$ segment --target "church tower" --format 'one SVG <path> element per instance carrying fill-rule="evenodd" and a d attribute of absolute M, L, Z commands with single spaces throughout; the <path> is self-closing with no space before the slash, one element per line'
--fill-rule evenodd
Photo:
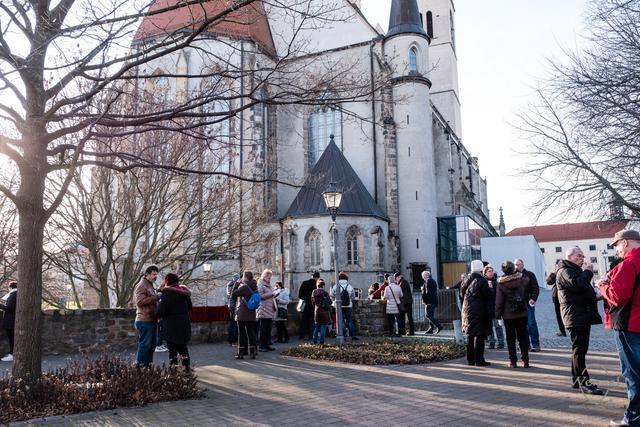
<path fill-rule="evenodd" d="M 431 40 L 430 49 L 429 77 L 432 82 L 431 97 L 434 104 L 458 137 L 461 138 L 461 121 L 456 44 L 455 9 L 453 0 L 417 0 L 419 5 L 420 21 Z"/>
<path fill-rule="evenodd" d="M 430 105 L 429 54 L 429 39 L 422 25 L 416 0 L 393 0 L 390 14 L 389 29 L 384 41 L 384 52 L 393 74 L 393 121 L 395 128 L 395 142 L 391 156 L 397 158 L 397 195 L 398 223 L 390 226 L 398 230 L 399 238 L 400 271 L 416 287 L 421 284 L 420 272 L 430 268 L 436 275 L 437 208 L 431 109 Z"/>

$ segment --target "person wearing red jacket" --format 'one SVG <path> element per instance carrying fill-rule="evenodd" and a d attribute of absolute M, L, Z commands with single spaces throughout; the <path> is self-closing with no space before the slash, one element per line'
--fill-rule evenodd
<path fill-rule="evenodd" d="M 621 370 L 627 386 L 629 403 L 622 420 L 618 421 L 611 421 L 610 426 L 640 426 L 640 293 L 637 288 L 640 283 L 640 232 L 633 230 L 623 230 L 616 233 L 611 245 L 615 247 L 617 254 L 624 260 L 610 271 L 607 277 L 600 280 L 597 284 L 599 292 L 605 301 L 605 327 L 614 329 L 616 333 L 615 337 L 620 359 Z"/>

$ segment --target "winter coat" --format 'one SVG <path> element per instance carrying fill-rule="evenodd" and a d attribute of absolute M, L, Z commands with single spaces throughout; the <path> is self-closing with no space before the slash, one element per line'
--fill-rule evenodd
<path fill-rule="evenodd" d="M 591 284 L 593 273 L 588 270 L 584 270 L 579 266 L 567 260 L 563 260 L 562 265 L 557 271 L 556 285 L 558 288 L 558 297 L 560 305 L 563 323 L 567 329 L 584 327 L 602 323 L 602 318 L 598 312 L 596 292 Z"/>
<path fill-rule="evenodd" d="M 494 273 L 494 277 L 492 279 L 484 278 L 486 279 L 488 284 L 491 291 L 491 298 L 490 303 L 491 309 L 490 314 L 493 319 L 495 316 L 495 312 L 497 285 L 497 279 Z"/>
<path fill-rule="evenodd" d="M 437 283 L 433 278 L 429 277 L 422 287 L 422 300 L 425 305 L 429 305 L 438 306 L 438 287 Z"/>
<path fill-rule="evenodd" d="M 394 283 L 390 283 L 385 289 L 383 299 L 387 301 L 386 306 L 386 314 L 398 314 L 399 310 L 397 304 L 402 300 L 403 292 L 400 286 Z"/>
<path fill-rule="evenodd" d="M 274 319 L 277 313 L 276 304 L 274 293 L 274 290 L 270 282 L 260 279 L 257 285 L 258 289 L 261 299 L 260 304 L 257 310 L 257 318 L 262 319 Z"/>
<path fill-rule="evenodd" d="M 17 297 L 17 289 L 15 289 L 10 291 L 7 298 L 5 303 L 0 305 L 0 309 L 4 311 L 4 314 L 2 322 L 2 328 L 6 330 L 7 329 L 15 329 L 15 317 Z"/>
<path fill-rule="evenodd" d="M 150 322 L 154 322 L 157 320 L 156 315 L 156 305 L 160 298 L 153 286 L 153 283 L 148 280 L 143 276 L 140 281 L 136 286 L 134 290 L 134 296 L 133 300 L 136 308 L 136 321 Z"/>
<path fill-rule="evenodd" d="M 552 294 L 552 299 L 557 299 L 558 297 L 558 293 L 556 283 L 556 279 L 557 277 L 555 271 L 554 273 L 550 273 L 546 279 L 547 287 L 548 285 L 551 289 Z"/>
<path fill-rule="evenodd" d="M 536 277 L 534 273 L 523 268 L 522 275 L 529 279 L 530 285 L 530 292 L 527 296 L 527 304 L 530 299 L 537 301 L 539 294 L 539 285 Z"/>
<path fill-rule="evenodd" d="M 346 280 L 338 280 L 338 288 L 336 293 L 336 286 L 334 285 L 331 289 L 330 295 L 333 301 L 334 308 L 337 307 L 337 301 L 341 301 L 341 294 L 343 289 L 346 289 L 349 294 L 349 305 L 342 305 L 342 308 L 349 308 L 353 307 L 353 299 L 354 289 L 350 283 Z"/>
<path fill-rule="evenodd" d="M 316 288 L 317 280 L 312 278 L 302 282 L 299 290 L 298 297 L 300 300 L 304 300 L 309 307 L 312 293 Z"/>
<path fill-rule="evenodd" d="M 290 301 L 290 294 L 289 289 L 283 288 L 281 289 L 276 289 L 274 293 L 276 300 L 278 310 L 283 309 L 288 310 L 288 305 Z M 276 320 L 288 320 L 283 318 L 276 316 Z"/>
<path fill-rule="evenodd" d="M 162 336 L 167 342 L 177 344 L 188 344 L 191 337 L 191 325 L 189 317 L 189 311 L 192 307 L 192 303 L 190 297 L 191 293 L 185 286 L 176 286 L 174 287 L 167 287 L 160 289 L 161 294 L 156 313 L 157 317 L 161 319 L 162 331 Z"/>
<path fill-rule="evenodd" d="M 522 273 L 517 272 L 510 275 L 506 275 L 499 278 L 496 290 L 495 311 L 495 318 L 500 319 L 505 319 L 510 320 L 524 318 L 528 317 L 528 308 L 529 300 L 528 296 L 531 295 L 531 285 L 528 277 L 524 277 Z"/>
<path fill-rule="evenodd" d="M 631 303 L 627 327 L 626 331 L 634 333 L 640 333 L 640 289 L 637 289 L 632 302 L 631 299 L 635 282 L 640 274 L 640 248 L 636 248 L 627 253 L 622 262 L 612 269 L 609 274 L 610 281 L 600 287 L 600 291 L 608 305 L 615 307 L 623 307 L 627 304 Z M 610 328 L 611 322 L 609 311 L 605 309 L 605 325 Z"/>
<path fill-rule="evenodd" d="M 238 287 L 239 283 L 233 280 L 232 280 L 227 283 L 226 291 L 227 299 L 228 299 L 227 304 L 230 310 L 231 310 L 235 309 L 236 305 L 236 299 L 231 297 L 233 290 L 234 290 Z"/>
<path fill-rule="evenodd" d="M 247 306 L 247 300 L 251 298 L 253 292 L 257 291 L 257 284 L 255 279 L 245 283 L 243 278 L 241 284 L 237 289 L 232 292 L 232 297 L 236 299 L 236 320 L 240 322 L 253 322 L 257 321 L 256 316 L 256 310 L 249 310 Z"/>
<path fill-rule="evenodd" d="M 407 280 L 403 278 L 401 281 L 400 286 L 402 290 L 402 294 L 401 302 L 406 305 L 411 305 L 413 302 L 413 295 L 411 286 Z"/>
<path fill-rule="evenodd" d="M 462 310 L 462 329 L 463 333 L 473 336 L 488 336 L 491 330 L 491 325 L 490 321 L 493 316 L 490 314 L 491 308 L 491 291 L 486 279 L 480 274 L 473 272 L 461 287 L 461 296 L 463 301 Z"/>
<path fill-rule="evenodd" d="M 311 304 L 315 307 L 314 314 L 314 322 L 319 325 L 325 325 L 329 324 L 330 318 L 329 310 L 322 309 L 322 301 L 327 300 L 328 304 L 331 305 L 331 300 L 329 294 L 322 288 L 317 288 L 312 292 L 311 297 Z"/>
<path fill-rule="evenodd" d="M 382 299 L 382 297 L 384 293 L 385 288 L 387 287 L 389 283 L 388 282 L 384 282 L 380 285 L 379 289 L 372 294 L 371 299 Z"/>

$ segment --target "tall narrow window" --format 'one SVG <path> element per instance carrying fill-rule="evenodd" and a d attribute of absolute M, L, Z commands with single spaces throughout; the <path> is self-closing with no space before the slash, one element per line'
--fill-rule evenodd
<path fill-rule="evenodd" d="M 342 150 L 342 112 L 337 108 L 324 107 L 312 112 L 309 117 L 309 166 L 313 167 L 328 145 L 330 141 L 330 136 L 334 134 L 334 140 L 338 147 Z"/>
<path fill-rule="evenodd" d="M 450 11 L 450 24 L 451 40 L 452 46 L 455 52 L 456 45 L 455 36 L 455 31 L 454 22 L 453 13 L 454 12 Z"/>
<path fill-rule="evenodd" d="M 311 228 L 307 233 L 305 237 L 305 268 L 309 269 L 314 268 L 319 268 L 322 263 L 322 254 L 321 250 L 322 246 L 322 236 L 320 232 L 315 228 Z"/>
<path fill-rule="evenodd" d="M 419 14 L 421 23 L 421 25 L 424 29 L 424 19 L 422 14 Z"/>
<path fill-rule="evenodd" d="M 416 74 L 418 71 L 418 53 L 416 48 L 412 47 L 409 51 L 409 72 L 412 74 Z"/>
<path fill-rule="evenodd" d="M 347 265 L 354 266 L 359 265 L 363 262 L 362 255 L 360 251 L 364 249 L 362 246 L 364 244 L 362 234 L 357 226 L 351 226 L 348 230 L 346 234 L 347 252 Z"/>
<path fill-rule="evenodd" d="M 433 33 L 434 35 L 433 28 L 433 15 L 431 11 L 426 12 L 426 26 L 427 34 L 432 40 L 433 38 Z"/>

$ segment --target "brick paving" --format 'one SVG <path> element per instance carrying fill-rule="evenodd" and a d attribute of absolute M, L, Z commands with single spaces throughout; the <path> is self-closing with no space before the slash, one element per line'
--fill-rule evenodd
<path fill-rule="evenodd" d="M 487 368 L 468 367 L 463 359 L 427 365 L 374 367 L 300 360 L 284 357 L 275 352 L 259 355 L 258 360 L 235 361 L 232 357 L 234 349 L 225 344 L 193 346 L 192 354 L 201 383 L 206 389 L 206 398 L 194 401 L 161 403 L 139 408 L 131 408 L 31 421 L 20 425 L 81 426 L 187 426 L 253 425 L 257 426 L 400 425 L 502 426 L 511 425 L 578 425 L 603 426 L 621 415 L 626 401 L 625 386 L 619 380 L 618 358 L 612 350 L 612 336 L 598 327 L 594 328 L 594 344 L 588 358 L 588 365 L 594 381 L 609 391 L 605 397 L 586 396 L 570 388 L 569 367 L 570 359 L 568 338 L 555 338 L 555 320 L 549 294 L 544 292 L 539 302 L 537 314 L 544 352 L 532 354 L 532 369 L 510 370 L 507 366 L 507 355 L 504 350 L 487 352 L 487 359 L 494 364 Z M 46 366 L 53 367 L 62 364 L 63 358 L 49 357 Z M 156 361 L 164 361 L 167 357 L 165 353 L 156 355 Z"/>

